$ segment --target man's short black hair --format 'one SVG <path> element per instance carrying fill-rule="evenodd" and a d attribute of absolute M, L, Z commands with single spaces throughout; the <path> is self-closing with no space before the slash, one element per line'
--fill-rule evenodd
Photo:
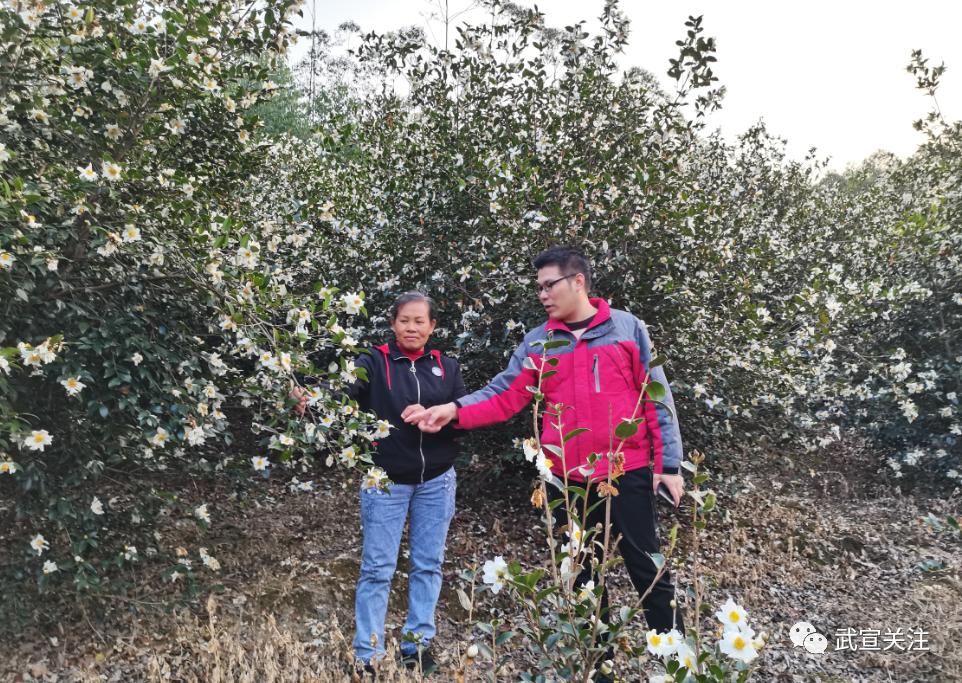
<path fill-rule="evenodd" d="M 590 266 L 584 254 L 575 248 L 564 246 L 553 246 L 541 252 L 534 258 L 533 263 L 536 270 L 552 265 L 556 265 L 564 275 L 584 274 L 586 291 L 591 289 L 592 277 Z"/>

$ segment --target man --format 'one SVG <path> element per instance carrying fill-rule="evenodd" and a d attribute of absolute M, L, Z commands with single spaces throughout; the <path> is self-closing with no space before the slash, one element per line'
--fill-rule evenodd
<path fill-rule="evenodd" d="M 659 551 L 656 527 L 655 492 L 660 482 L 665 484 L 677 506 L 683 494 L 683 479 L 677 471 L 683 454 L 679 429 L 667 406 L 674 412 L 673 401 L 662 366 L 651 368 L 652 346 L 644 323 L 628 312 L 610 308 L 604 299 L 590 298 L 591 272 L 585 256 L 570 247 L 552 247 L 535 257 L 538 296 L 549 320 L 527 334 L 505 369 L 483 388 L 456 401 L 426 409 L 411 405 L 401 416 L 409 423 L 418 423 L 423 431 L 434 432 L 453 421 L 462 429 L 473 429 L 507 420 L 528 405 L 534 396 L 526 387 L 537 384 L 538 374 L 526 360 L 530 357 L 539 366 L 542 348 L 535 343 L 548 337 L 567 340 L 571 344 L 549 350 L 548 355 L 557 359 L 556 373 L 542 382 L 546 405 L 562 403 L 563 434 L 581 426 L 590 429 L 565 443 L 565 466 L 551 453 L 552 472 L 561 478 L 567 468 L 569 480 L 584 481 L 577 468 L 587 466 L 590 453 L 607 454 L 620 441 L 611 435 L 621 420 L 632 417 L 643 382 L 657 381 L 666 388 L 661 403 L 644 401 L 635 417 L 645 418 L 637 432 L 625 440 L 623 472 L 614 484 L 619 494 L 611 498 L 612 539 L 620 535 L 619 547 L 634 587 L 642 595 L 652 583 L 658 570 L 648 555 Z M 649 627 L 663 632 L 675 628 L 684 633 L 681 615 L 673 609 L 674 587 L 666 570 L 642 604 Z M 546 415 L 542 428 L 542 444 L 560 444 L 560 433 L 553 425 L 558 417 Z M 589 476 L 594 481 L 605 481 L 610 463 L 607 457 L 599 458 Z M 588 527 L 604 522 L 603 504 L 589 516 Z M 560 524 L 567 524 L 563 505 L 554 508 Z M 597 487 L 592 485 L 589 505 L 598 500 Z M 578 583 L 586 583 L 590 576 L 590 570 L 584 569 Z M 603 595 L 603 608 L 607 609 L 607 595 Z"/>

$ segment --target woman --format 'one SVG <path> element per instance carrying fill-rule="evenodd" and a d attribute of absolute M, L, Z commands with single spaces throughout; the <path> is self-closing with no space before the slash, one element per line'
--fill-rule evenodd
<path fill-rule="evenodd" d="M 363 409 L 392 424 L 390 436 L 378 441 L 374 461 L 392 481 L 388 492 L 362 486 L 360 496 L 363 548 L 355 605 L 356 631 L 353 643 L 356 657 L 370 671 L 372 661 L 384 656 L 384 626 L 391 581 L 395 570 L 403 528 L 409 519 L 410 562 L 408 615 L 403 629 L 402 656 L 404 663 L 412 668 L 420 662 L 426 672 L 435 666 L 427 646 L 436 633 L 434 613 L 442 582 L 442 565 L 447 531 L 455 509 L 456 474 L 452 465 L 458 452 L 453 428 L 434 434 L 425 434 L 415 425 L 406 424 L 400 415 L 408 406 L 428 407 L 450 402 L 466 394 L 458 361 L 426 346 L 437 324 L 434 301 L 417 291 L 401 295 L 392 306 L 389 318 L 394 340 L 360 355 L 355 364 L 366 369 L 367 381 L 358 381 L 347 391 Z"/>

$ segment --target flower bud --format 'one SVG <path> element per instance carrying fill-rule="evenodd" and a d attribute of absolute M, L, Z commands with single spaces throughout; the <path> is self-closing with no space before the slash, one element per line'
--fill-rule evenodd
<path fill-rule="evenodd" d="M 477 657 L 479 650 L 477 644 L 472 644 L 467 648 L 466 655 L 468 659 L 473 659 Z"/>

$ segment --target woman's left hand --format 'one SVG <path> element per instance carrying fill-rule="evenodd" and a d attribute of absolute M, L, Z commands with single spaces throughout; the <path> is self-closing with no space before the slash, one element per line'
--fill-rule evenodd
<path fill-rule="evenodd" d="M 407 423 L 409 417 L 413 415 L 417 415 L 425 411 L 425 409 L 422 405 L 418 404 L 413 404 L 408 406 L 407 406 L 401 414 L 401 418 Z"/>

